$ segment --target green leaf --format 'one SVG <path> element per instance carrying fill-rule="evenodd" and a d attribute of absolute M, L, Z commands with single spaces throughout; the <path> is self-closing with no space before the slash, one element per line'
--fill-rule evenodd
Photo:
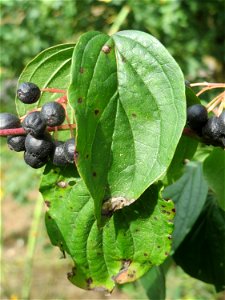
<path fill-rule="evenodd" d="M 165 276 L 162 267 L 155 266 L 144 276 L 140 279 L 140 281 L 145 289 L 146 294 L 148 297 L 148 299 L 155 300 L 164 300 L 166 296 Z"/>
<path fill-rule="evenodd" d="M 201 212 L 205 202 L 208 190 L 207 182 L 204 179 L 202 169 L 202 164 L 197 162 L 189 162 L 186 166 L 184 174 L 178 181 L 171 185 L 166 188 L 163 193 L 164 198 L 172 199 L 175 203 L 176 213 L 174 221 L 174 231 L 172 237 L 173 240 L 172 245 L 173 250 L 177 249 L 177 248 L 190 230 Z"/>
<path fill-rule="evenodd" d="M 192 105 L 201 103 L 199 98 L 196 95 L 192 89 L 192 88 L 186 85 L 185 84 L 185 89 L 186 99 L 187 105 L 188 107 Z"/>
<path fill-rule="evenodd" d="M 39 86 L 39 88 L 44 88 L 48 87 L 62 89 L 67 89 L 70 81 L 70 72 L 71 60 L 74 47 L 74 44 L 62 44 L 47 49 L 43 51 L 34 58 L 26 67 L 21 74 L 19 79 L 19 83 L 24 82 L 32 82 Z M 23 116 L 29 111 L 38 107 L 41 107 L 45 102 L 53 101 L 61 96 L 61 94 L 51 93 L 44 92 L 41 96 L 38 102 L 33 104 L 24 104 L 16 98 L 16 105 L 19 116 Z"/>
<path fill-rule="evenodd" d="M 209 198 L 201 214 L 189 233 L 176 251 L 174 257 L 176 263 L 182 267 L 184 271 L 193 277 L 208 283 L 214 284 L 218 293 L 219 292 L 225 289 L 225 274 L 224 270 L 225 260 L 225 212 L 219 208 L 213 198 Z"/>
<path fill-rule="evenodd" d="M 111 38 L 98 32 L 90 32 L 81 36 L 75 48 L 71 70 L 72 74 L 72 79 L 69 91 L 69 100 L 75 111 L 77 126 L 77 142 L 76 149 L 78 153 L 77 164 L 78 170 L 94 200 L 96 218 L 100 221 L 102 201 L 114 202 L 114 210 L 121 207 L 119 200 L 123 199 L 123 205 L 128 205 L 140 197 L 143 192 L 165 172 L 171 161 L 182 132 L 185 122 L 186 107 L 185 96 L 184 79 L 179 67 L 169 53 L 155 38 L 148 34 L 136 31 L 125 31 L 114 34 Z"/>
<path fill-rule="evenodd" d="M 122 284 L 136 280 L 148 271 L 152 266 L 161 264 L 169 254 L 171 243 L 170 237 L 172 233 L 173 227 L 174 206 L 172 201 L 164 201 L 158 194 L 158 189 L 155 185 L 146 190 L 139 200 L 130 206 L 124 208 L 114 213 L 112 217 L 107 219 L 104 227 L 99 229 L 94 213 L 94 203 L 82 179 L 81 179 L 73 166 L 61 169 L 49 165 L 45 170 L 42 181 L 40 190 L 49 207 L 48 214 L 46 220 L 49 235 L 54 245 L 60 246 L 61 250 L 66 251 L 72 258 L 75 265 L 71 273 L 67 274 L 69 279 L 73 284 L 85 289 L 102 289 L 111 291 L 116 283 Z"/>
<path fill-rule="evenodd" d="M 198 146 L 198 141 L 195 140 L 186 136 L 182 136 L 178 144 L 172 161 L 168 169 L 166 174 L 167 182 L 168 184 L 172 184 L 175 181 L 179 179 L 179 178 L 183 173 L 186 161 L 191 159 L 195 153 Z"/>
<path fill-rule="evenodd" d="M 166 292 L 165 287 L 165 278 L 164 271 L 162 267 L 163 266 L 154 266 L 143 276 L 137 281 L 133 283 L 128 283 L 118 287 L 123 291 L 123 293 L 127 294 L 129 299 L 143 299 L 160 300 L 164 300 Z"/>
<path fill-rule="evenodd" d="M 224 211 L 225 209 L 225 154 L 224 150 L 217 148 L 215 148 L 212 152 L 206 159 L 204 162 L 203 167 L 204 175 L 207 181 L 209 186 L 214 193 L 216 194 L 216 198 L 218 202 L 218 204 Z"/>

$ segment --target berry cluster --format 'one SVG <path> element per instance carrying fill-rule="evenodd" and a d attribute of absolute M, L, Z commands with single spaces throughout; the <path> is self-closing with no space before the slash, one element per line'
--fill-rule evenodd
<path fill-rule="evenodd" d="M 187 113 L 187 123 L 192 130 L 199 136 L 204 140 L 204 142 L 210 145 L 225 147 L 225 111 L 222 112 L 218 117 L 216 116 L 208 117 L 208 113 L 206 108 L 202 105 L 200 104 L 196 104 L 189 107 L 188 106 Z"/>
<path fill-rule="evenodd" d="M 54 141 L 47 128 L 60 126 L 64 122 L 66 115 L 63 105 L 54 101 L 43 105 L 40 111 L 32 111 L 27 114 L 22 121 L 15 115 L 8 113 L 0 113 L 0 129 L 8 129 L 23 128 L 25 132 L 25 135 L 11 135 L 7 136 L 7 143 L 10 149 L 17 152 L 24 151 L 24 159 L 27 164 L 33 168 L 39 168 L 45 165 L 50 159 L 55 166 L 64 166 L 70 163 L 74 163 L 75 145 L 74 137 L 66 141 L 67 142 Z M 27 82 L 20 85 L 17 91 L 17 96 L 19 100 L 26 104 L 29 104 L 37 102 L 41 94 L 41 90 L 33 83 Z"/>

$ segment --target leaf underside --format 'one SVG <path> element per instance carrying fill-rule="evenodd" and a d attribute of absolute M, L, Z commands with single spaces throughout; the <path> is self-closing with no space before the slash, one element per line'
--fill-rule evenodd
<path fill-rule="evenodd" d="M 133 204 L 114 213 L 112 217 L 108 219 L 103 228 L 99 228 L 94 214 L 94 203 L 84 183 L 77 173 L 75 168 L 72 166 L 63 170 L 49 165 L 45 170 L 40 189 L 49 208 L 46 219 L 47 230 L 53 244 L 58 246 L 72 257 L 75 265 L 68 277 L 71 282 L 80 287 L 86 289 L 96 289 L 111 291 L 116 283 L 120 284 L 133 281 L 137 279 L 149 270 L 152 266 L 161 264 L 169 254 L 171 243 L 171 236 L 173 228 L 174 207 L 172 201 L 166 201 L 160 198 L 157 187 L 153 186 L 144 193 L 140 199 Z"/>
<path fill-rule="evenodd" d="M 206 159 L 204 162 L 203 167 L 204 175 L 212 191 L 215 193 L 218 204 L 225 212 L 225 170 L 224 172 L 225 164 L 225 154 L 224 150 L 219 148 L 215 148 L 212 152 Z"/>
<path fill-rule="evenodd" d="M 190 162 L 185 166 L 185 171 L 182 177 L 173 184 L 165 188 L 163 195 L 164 198 L 172 199 L 174 201 L 176 210 L 176 215 L 174 221 L 174 231 L 172 236 L 173 238 L 172 249 L 175 251 L 185 237 L 190 231 L 193 225 L 197 219 L 201 212 L 203 207 L 206 200 L 208 190 L 208 186 L 203 176 L 202 164 L 197 162 Z"/>
<path fill-rule="evenodd" d="M 225 291 L 225 274 L 224 270 L 225 260 L 225 213 L 217 204 L 214 198 L 209 196 L 203 210 L 192 229 L 175 252 L 174 258 L 177 264 L 181 266 L 186 273 L 193 277 L 208 283 L 215 285 L 217 292 Z"/>
<path fill-rule="evenodd" d="M 164 47 L 154 38 L 146 33 L 135 31 L 122 31 L 110 37 L 98 32 L 90 32 L 81 36 L 75 48 L 73 55 L 71 73 L 72 78 L 69 90 L 69 100 L 75 111 L 77 127 L 77 164 L 78 170 L 94 200 L 96 217 L 100 222 L 102 202 L 123 197 L 125 205 L 131 203 L 140 197 L 143 192 L 165 172 L 171 161 L 184 126 L 186 109 L 184 79 L 179 67 Z"/>

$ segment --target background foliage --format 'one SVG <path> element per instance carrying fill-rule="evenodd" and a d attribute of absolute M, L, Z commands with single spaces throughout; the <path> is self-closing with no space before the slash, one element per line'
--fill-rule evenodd
<path fill-rule="evenodd" d="M 224 7 L 224 0 L 206 0 L 203 5 L 202 1 L 190 0 L 144 0 L 140 1 L 130 0 L 37 0 L 1 0 L 0 65 L 0 78 L 1 88 L 0 93 L 1 111 L 15 111 L 14 99 L 17 79 L 27 62 L 43 49 L 62 43 L 74 43 L 82 33 L 91 30 L 99 30 L 107 33 L 117 21 L 118 15 L 125 6 L 129 14 L 120 27 L 120 30 L 127 29 L 136 29 L 150 33 L 160 40 L 174 57 L 181 67 L 186 79 L 193 81 L 215 81 L 219 82 L 224 80 L 223 76 L 225 69 L 224 42 L 223 35 L 225 22 Z M 25 202 L 32 198 L 28 193 L 38 186 L 38 176 L 36 170 L 28 170 L 19 154 L 17 159 L 9 153 L 7 147 L 3 146 L 1 150 L 1 158 L 3 162 L 1 166 L 3 177 L 3 195 Z M 210 299 L 215 296 L 211 286 L 205 289 L 200 281 L 197 288 L 190 294 L 194 285 L 185 277 L 183 286 L 179 281 L 181 288 L 172 292 L 168 289 L 168 294 L 172 299 L 186 297 L 202 297 L 202 299 Z M 174 268 L 172 276 L 173 281 L 176 275 L 180 276 L 181 271 Z M 12 178 L 16 178 L 15 173 L 23 174 L 15 182 Z"/>
<path fill-rule="evenodd" d="M 93 29 L 108 32 L 122 7 L 127 6 L 130 12 L 119 29 L 136 29 L 150 33 L 160 40 L 175 58 L 182 69 L 186 78 L 193 81 L 199 78 L 211 81 L 221 81 L 225 67 L 224 44 L 223 36 L 225 19 L 223 0 L 206 0 L 202 6 L 201 1 L 189 0 L 145 0 L 141 1 L 129 0 L 58 0 L 54 1 L 50 0 L 1 0 L 1 34 L 0 38 L 1 48 L 0 57 L 1 71 L 1 99 L 5 104 L 15 94 L 16 79 L 28 61 L 43 49 L 60 43 L 75 42 L 80 34 Z"/>

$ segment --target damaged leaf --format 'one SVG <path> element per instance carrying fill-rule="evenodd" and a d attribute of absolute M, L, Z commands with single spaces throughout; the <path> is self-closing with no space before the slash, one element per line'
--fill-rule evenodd
<path fill-rule="evenodd" d="M 150 35 L 142 32 L 130 30 L 119 32 L 111 37 L 99 32 L 89 32 L 82 35 L 76 46 L 73 54 L 71 72 L 71 84 L 68 92 L 70 103 L 75 111 L 77 126 L 76 146 L 77 154 L 77 168 L 94 201 L 95 214 L 100 224 L 102 203 L 107 200 L 123 197 L 128 204 L 138 199 L 143 192 L 165 172 L 171 161 L 183 129 L 185 122 L 186 109 L 184 80 L 180 68 L 162 44 Z"/>
<path fill-rule="evenodd" d="M 171 245 L 171 236 L 173 228 L 174 208 L 172 201 L 165 201 L 159 195 L 157 186 L 153 186 L 145 191 L 138 201 L 124 208 L 114 212 L 113 216 L 109 218 L 104 217 L 104 227 L 99 228 L 94 214 L 94 202 L 82 179 L 81 179 L 73 166 L 68 167 L 63 170 L 49 165 L 44 172 L 40 190 L 44 198 L 48 200 L 48 212 L 46 218 L 46 222 L 48 233 L 53 244 L 59 246 L 61 250 L 72 257 L 74 264 L 72 271 L 68 273 L 69 280 L 74 284 L 84 289 L 112 291 L 116 283 L 121 284 L 134 281 L 139 278 L 155 265 L 161 264 L 169 254 Z M 63 182 L 67 185 L 59 185 L 58 182 Z"/>

